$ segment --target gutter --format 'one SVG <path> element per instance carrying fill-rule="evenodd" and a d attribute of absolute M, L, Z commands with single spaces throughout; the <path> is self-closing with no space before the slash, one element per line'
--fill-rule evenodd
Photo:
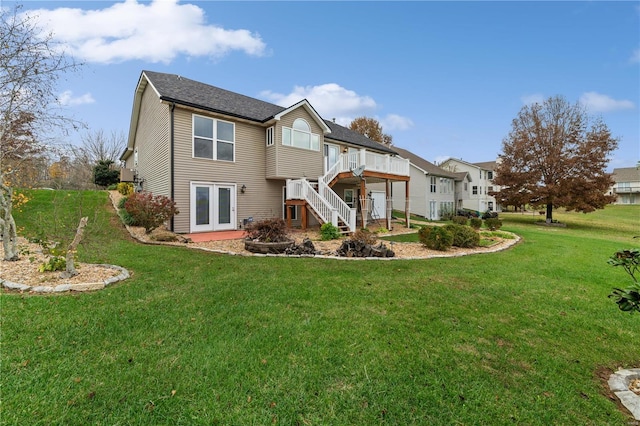
<path fill-rule="evenodd" d="M 174 155 L 175 144 L 174 129 L 174 118 L 175 102 L 172 102 L 170 108 L 170 197 L 172 201 L 175 201 L 174 197 L 175 193 L 174 186 L 174 170 L 175 166 Z M 174 230 L 174 217 L 172 216 L 170 220 L 170 229 L 172 233 Z"/>

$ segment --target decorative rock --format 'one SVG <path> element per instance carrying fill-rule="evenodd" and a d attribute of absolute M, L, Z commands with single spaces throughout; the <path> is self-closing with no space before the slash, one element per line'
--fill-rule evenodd
<path fill-rule="evenodd" d="M 619 399 L 622 404 L 628 409 L 636 420 L 640 420 L 640 396 L 630 390 L 631 382 L 636 379 L 640 379 L 640 368 L 635 368 L 637 369 L 620 370 L 610 376 L 608 383 L 610 388 Z"/>

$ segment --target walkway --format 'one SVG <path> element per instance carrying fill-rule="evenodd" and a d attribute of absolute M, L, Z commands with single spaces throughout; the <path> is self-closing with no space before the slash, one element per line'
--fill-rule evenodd
<path fill-rule="evenodd" d="M 246 234 L 244 230 L 233 230 L 229 231 L 224 231 L 208 232 L 187 234 L 183 236 L 191 239 L 194 242 L 201 242 L 214 241 L 229 240 L 240 239 L 244 238 Z"/>

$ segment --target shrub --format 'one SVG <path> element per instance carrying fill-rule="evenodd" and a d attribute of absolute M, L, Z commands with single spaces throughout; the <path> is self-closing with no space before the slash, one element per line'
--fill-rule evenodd
<path fill-rule="evenodd" d="M 45 272 L 49 272 L 62 271 L 66 269 L 66 261 L 65 257 L 59 256 L 51 256 L 47 262 L 41 264 L 39 268 L 39 272 L 43 273 Z"/>
<path fill-rule="evenodd" d="M 462 225 L 452 224 L 447 224 L 444 228 L 448 230 L 453 236 L 453 240 L 452 245 L 457 247 L 468 248 L 477 247 L 480 241 L 480 237 L 478 233 L 470 227 Z"/>
<path fill-rule="evenodd" d="M 325 223 L 320 227 L 321 240 L 325 241 L 337 239 L 341 236 L 339 228 L 338 228 L 331 223 Z"/>
<path fill-rule="evenodd" d="M 117 190 L 117 184 L 110 184 L 106 189 L 111 191 L 112 190 Z"/>
<path fill-rule="evenodd" d="M 640 313 L 640 284 L 636 276 L 640 268 L 640 249 L 631 249 L 616 252 L 609 260 L 608 263 L 613 266 L 622 266 L 625 271 L 632 278 L 632 284 L 626 288 L 615 288 L 609 297 L 614 299 L 620 310 L 631 313 L 636 312 Z"/>
<path fill-rule="evenodd" d="M 454 216 L 452 219 L 452 220 L 454 224 L 463 225 L 467 225 L 467 218 L 464 216 Z"/>
<path fill-rule="evenodd" d="M 137 224 L 145 228 L 145 232 L 149 233 L 161 225 L 179 212 L 174 201 L 165 196 L 160 195 L 154 196 L 150 193 L 141 192 L 143 193 L 135 193 L 130 196 L 124 204 L 124 208 L 132 217 Z"/>
<path fill-rule="evenodd" d="M 130 213 L 125 210 L 127 209 L 121 208 L 118 212 L 119 215 L 122 221 L 125 225 L 132 226 L 141 226 Z"/>
<path fill-rule="evenodd" d="M 96 185 L 101 186 L 106 188 L 113 184 L 117 184 L 120 180 L 120 172 L 111 168 L 114 162 L 110 160 L 99 160 L 96 165 L 93 169 L 93 181 Z"/>
<path fill-rule="evenodd" d="M 282 242 L 291 241 L 288 235 L 285 221 L 281 218 L 271 218 L 269 219 L 265 219 L 247 224 L 245 228 L 248 235 L 247 239 L 265 242 Z"/>
<path fill-rule="evenodd" d="M 119 200 L 117 205 L 118 209 L 124 209 L 124 206 L 128 198 L 126 195 L 125 197 L 123 197 Z"/>
<path fill-rule="evenodd" d="M 482 224 L 482 219 L 476 217 L 472 217 L 470 220 L 470 225 L 472 228 L 477 230 L 481 228 Z"/>
<path fill-rule="evenodd" d="M 440 251 L 445 251 L 449 249 L 453 242 L 453 234 L 443 227 L 430 227 L 424 226 L 419 231 L 419 238 L 421 243 L 427 248 Z"/>
<path fill-rule="evenodd" d="M 134 187 L 132 183 L 128 182 L 121 182 L 117 184 L 117 189 L 119 193 L 125 196 L 128 196 L 134 193 Z"/>
<path fill-rule="evenodd" d="M 502 225 L 502 221 L 498 218 L 497 217 L 493 218 L 489 218 L 485 219 L 485 226 L 490 230 L 495 230 L 500 229 Z"/>
<path fill-rule="evenodd" d="M 377 235 L 371 232 L 367 229 L 363 228 L 354 232 L 350 239 L 354 241 L 358 241 L 370 245 L 375 245 L 377 241 Z"/>

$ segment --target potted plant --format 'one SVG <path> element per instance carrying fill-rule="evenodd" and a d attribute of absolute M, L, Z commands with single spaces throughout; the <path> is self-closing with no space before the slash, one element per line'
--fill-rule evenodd
<path fill-rule="evenodd" d="M 279 218 L 271 218 L 249 223 L 245 229 L 247 236 L 245 240 L 245 249 L 249 252 L 266 254 L 271 253 L 282 253 L 288 248 L 294 245 L 294 241 L 287 235 L 286 225 L 283 219 Z"/>

